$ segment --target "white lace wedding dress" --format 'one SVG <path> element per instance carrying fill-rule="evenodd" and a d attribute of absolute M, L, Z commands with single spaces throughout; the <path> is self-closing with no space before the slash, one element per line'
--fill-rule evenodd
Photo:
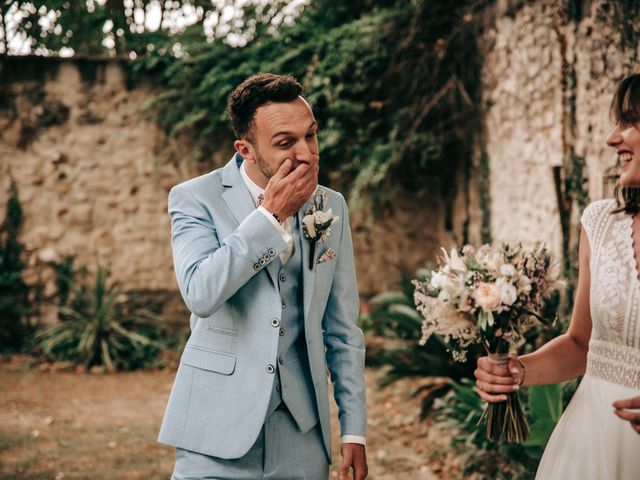
<path fill-rule="evenodd" d="M 612 402 L 640 395 L 640 285 L 633 246 L 631 217 L 625 213 L 609 214 L 615 207 L 614 200 L 601 200 L 590 204 L 585 210 L 581 220 L 591 247 L 590 272 L 590 308 L 593 327 L 590 341 L 586 372 L 575 394 L 556 427 L 548 443 L 538 469 L 536 480 L 636 480 L 640 479 L 640 435 L 633 430 L 628 422 L 620 419 L 613 412 Z"/>

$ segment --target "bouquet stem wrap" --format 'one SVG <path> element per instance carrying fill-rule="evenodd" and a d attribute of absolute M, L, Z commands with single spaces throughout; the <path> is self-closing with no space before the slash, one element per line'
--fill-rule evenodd
<path fill-rule="evenodd" d="M 486 408 L 480 421 L 486 417 L 486 437 L 496 442 L 505 441 L 511 443 L 522 443 L 527 439 L 530 430 L 518 396 L 517 390 L 507 394 L 507 400 L 499 403 L 489 403 Z M 507 367 L 509 362 L 509 353 L 489 353 L 489 361 L 494 364 Z"/>

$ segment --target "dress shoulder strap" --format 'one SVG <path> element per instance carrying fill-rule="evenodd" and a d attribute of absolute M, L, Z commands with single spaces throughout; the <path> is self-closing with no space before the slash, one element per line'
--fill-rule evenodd
<path fill-rule="evenodd" d="M 604 228 L 607 223 L 607 217 L 616 206 L 616 201 L 612 199 L 605 199 L 592 202 L 584 209 L 581 219 L 581 223 L 589 241 L 592 251 L 597 247 L 604 232 Z"/>

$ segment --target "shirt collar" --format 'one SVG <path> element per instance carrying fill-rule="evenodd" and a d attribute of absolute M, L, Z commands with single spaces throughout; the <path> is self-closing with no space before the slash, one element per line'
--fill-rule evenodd
<path fill-rule="evenodd" d="M 264 195 L 264 189 L 257 185 L 248 175 L 245 168 L 245 163 L 243 162 L 240 167 L 240 174 L 256 206 L 258 205 L 258 199 L 259 195 Z"/>

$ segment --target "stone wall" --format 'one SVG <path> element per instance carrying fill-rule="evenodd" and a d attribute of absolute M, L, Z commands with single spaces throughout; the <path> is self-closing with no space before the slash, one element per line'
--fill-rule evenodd
<path fill-rule="evenodd" d="M 633 73 L 640 58 L 640 47 L 626 36 L 621 24 L 627 13 L 621 10 L 621 2 L 606 0 L 559 2 L 555 0 L 540 0 L 529 2 L 501 0 L 486 13 L 491 19 L 481 38 L 485 58 L 482 77 L 483 103 L 485 114 L 485 142 L 477 146 L 487 152 L 490 161 L 491 227 L 493 239 L 519 238 L 526 241 L 545 240 L 559 256 L 562 252 L 562 230 L 553 172 L 554 167 L 566 175 L 567 156 L 573 153 L 585 164 L 586 187 L 590 201 L 610 195 L 612 186 L 604 187 L 605 173 L 615 171 L 615 152 L 605 145 L 605 139 L 612 126 L 608 108 L 616 85 L 626 74 Z M 572 227 L 577 228 L 580 211 L 571 216 Z M 635 22 L 635 32 L 639 31 L 640 22 Z"/>
<path fill-rule="evenodd" d="M 48 265 L 70 255 L 76 255 L 76 265 L 94 266 L 97 257 L 109 262 L 114 282 L 130 294 L 144 292 L 180 303 L 173 271 L 170 244 L 170 222 L 167 213 L 167 193 L 173 185 L 226 162 L 232 152 L 232 139 L 205 165 L 188 166 L 189 142 L 169 141 L 146 107 L 157 91 L 150 78 L 137 79 L 132 85 L 123 65 L 114 60 L 31 58 L 0 58 L 0 76 L 3 80 L 0 98 L 0 218 L 3 218 L 10 178 L 16 183 L 26 218 L 21 240 L 25 244 L 28 267 L 24 277 L 30 285 L 43 280 L 47 299 L 55 294 L 54 272 Z M 364 218 L 354 215 L 352 220 L 360 290 L 364 297 L 397 286 L 403 273 L 411 273 L 431 259 L 441 243 L 450 244 L 453 233 L 445 231 L 441 202 L 432 199 L 417 212 L 409 195 L 401 195 L 397 202 L 379 213 L 373 225 L 367 226 Z"/>
<path fill-rule="evenodd" d="M 11 81 L 4 84 L 2 113 L 0 117 L 0 150 L 2 181 L 0 203 L 4 208 L 7 189 L 11 178 L 16 182 L 25 219 L 21 241 L 26 245 L 28 269 L 24 276 L 29 285 L 43 280 L 47 299 L 56 292 L 52 269 L 45 267 L 49 262 L 60 262 L 66 255 L 76 255 L 76 265 L 95 266 L 97 257 L 111 266 L 114 280 L 124 289 L 166 290 L 175 289 L 167 233 L 170 227 L 166 211 L 166 191 L 182 177 L 177 168 L 161 156 L 162 134 L 154 124 L 145 120 L 144 106 L 152 90 L 146 85 L 132 90 L 126 88 L 124 70 L 117 62 L 99 61 L 86 65 L 72 61 L 31 59 L 7 60 L 2 67 Z"/>
<path fill-rule="evenodd" d="M 584 166 L 590 200 L 604 196 L 603 176 L 614 165 L 614 154 L 603 143 L 612 125 L 607 112 L 615 84 L 640 61 L 640 49 L 628 29 L 621 28 L 620 2 L 608 0 L 560 2 L 553 0 L 496 0 L 483 14 L 484 28 L 479 38 L 484 60 L 481 81 L 484 130 L 477 133 L 475 155 L 469 171 L 459 171 L 459 190 L 448 207 L 442 199 L 431 198 L 418 205 L 409 193 L 401 194 L 393 204 L 378 212 L 370 226 L 360 214 L 351 214 L 360 291 L 364 298 L 399 285 L 401 277 L 434 260 L 440 245 L 460 244 L 465 237 L 475 244 L 481 242 L 483 218 L 489 218 L 491 239 L 545 240 L 559 257 L 570 243 L 560 221 L 560 205 L 554 175 L 567 176 L 567 158 L 573 154 Z M 95 265 L 96 255 L 109 260 L 115 281 L 127 292 L 151 292 L 178 303 L 169 242 L 170 223 L 166 211 L 167 191 L 176 183 L 223 164 L 231 153 L 231 137 L 207 164 L 188 167 L 189 141 L 169 141 L 146 107 L 158 90 L 149 76 L 132 82 L 121 63 L 106 60 L 15 58 L 0 58 L 0 213 L 3 219 L 10 175 L 16 182 L 26 221 L 22 237 L 29 267 L 24 276 L 32 284 L 43 279 L 48 297 L 54 294 L 53 272 L 46 264 L 74 254 L 78 265 Z M 573 231 L 578 230 L 579 211 L 574 201 L 570 218 Z M 481 158 L 488 158 L 488 175 L 482 173 Z M 488 188 L 489 200 L 485 203 L 481 191 Z"/>

